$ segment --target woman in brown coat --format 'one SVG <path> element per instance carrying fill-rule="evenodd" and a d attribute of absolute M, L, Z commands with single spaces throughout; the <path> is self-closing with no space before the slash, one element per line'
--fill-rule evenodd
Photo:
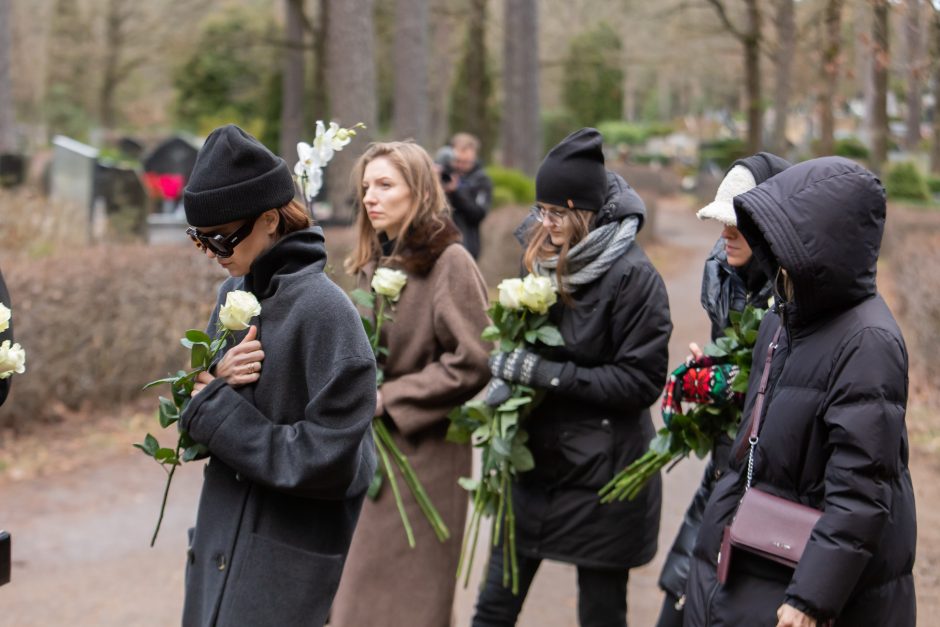
<path fill-rule="evenodd" d="M 393 320 L 383 325 L 381 344 L 390 351 L 382 364 L 386 377 L 378 393 L 376 416 L 382 416 L 450 530 L 450 539 L 440 543 L 407 489 L 401 494 L 414 528 L 416 548 L 409 548 L 392 493 L 386 485 L 376 500 L 366 500 L 333 607 L 330 624 L 338 627 L 394 624 L 415 627 L 445 627 L 451 621 L 456 572 L 467 507 L 466 492 L 457 484 L 458 477 L 471 475 L 471 449 L 445 441 L 448 411 L 470 399 L 489 380 L 488 349 L 479 336 L 488 323 L 486 287 L 474 260 L 459 243 L 460 234 L 448 216 L 447 205 L 430 157 L 422 148 L 412 142 L 374 143 L 359 160 L 353 174 L 362 208 L 358 218 L 359 240 L 346 268 L 357 275 L 360 287 L 368 288 L 376 266 L 390 266 L 406 273 L 409 279 L 391 313 Z"/>

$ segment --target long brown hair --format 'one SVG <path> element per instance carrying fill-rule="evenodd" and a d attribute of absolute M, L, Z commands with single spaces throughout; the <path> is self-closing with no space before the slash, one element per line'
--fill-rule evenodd
<path fill-rule="evenodd" d="M 524 265 L 529 272 L 533 272 L 535 261 L 549 258 L 557 254 L 558 258 L 556 273 L 558 279 L 556 287 L 561 298 L 566 304 L 572 304 L 570 294 L 566 288 L 563 278 L 566 273 L 567 257 L 571 248 L 585 238 L 590 231 L 592 222 L 596 215 L 594 212 L 578 209 L 566 209 L 562 208 L 562 212 L 567 216 L 566 221 L 568 235 L 564 244 L 559 248 L 552 244 L 548 230 L 542 222 L 535 223 L 529 232 L 527 244 L 523 259 Z"/>
<path fill-rule="evenodd" d="M 385 158 L 400 172 L 411 193 L 411 205 L 406 215 L 390 258 L 394 259 L 400 250 L 406 247 L 409 239 L 416 233 L 434 235 L 445 231 L 449 211 L 445 196 L 431 158 L 423 148 L 412 141 L 372 143 L 356 163 L 352 171 L 350 181 L 354 188 L 357 201 L 357 242 L 350 256 L 346 258 L 344 265 L 347 272 L 354 274 L 382 256 L 381 242 L 365 211 L 363 201 L 365 193 L 362 182 L 366 167 L 372 161 L 379 158 Z"/>

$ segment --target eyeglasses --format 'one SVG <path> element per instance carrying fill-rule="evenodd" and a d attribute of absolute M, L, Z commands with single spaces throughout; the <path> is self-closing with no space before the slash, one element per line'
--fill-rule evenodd
<path fill-rule="evenodd" d="M 563 223 L 568 216 L 568 212 L 564 211 L 559 211 L 552 209 L 548 209 L 540 205 L 536 205 L 532 207 L 533 212 L 541 222 L 545 223 L 547 221 L 559 224 Z"/>
<path fill-rule="evenodd" d="M 208 250 L 220 258 L 227 258 L 233 256 L 235 247 L 250 234 L 257 219 L 257 215 L 247 221 L 233 232 L 226 236 L 220 234 L 206 235 L 194 227 L 187 227 L 186 232 L 197 246 L 203 251 Z"/>

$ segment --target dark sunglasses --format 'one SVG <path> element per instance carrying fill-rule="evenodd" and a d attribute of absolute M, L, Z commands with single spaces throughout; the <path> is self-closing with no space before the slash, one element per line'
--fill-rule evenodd
<path fill-rule="evenodd" d="M 220 258 L 227 258 L 233 256 L 235 247 L 252 232 L 257 216 L 255 216 L 247 221 L 233 232 L 226 236 L 220 234 L 206 235 L 194 227 L 187 227 L 186 232 L 197 246 L 204 250 L 208 250 Z"/>

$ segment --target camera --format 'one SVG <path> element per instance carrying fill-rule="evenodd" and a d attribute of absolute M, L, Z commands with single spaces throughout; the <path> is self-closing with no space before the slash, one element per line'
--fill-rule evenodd
<path fill-rule="evenodd" d="M 453 180 L 453 172 L 451 162 L 454 155 L 452 147 L 445 146 L 436 153 L 434 161 L 438 167 L 440 180 L 443 185 L 449 185 Z"/>
<path fill-rule="evenodd" d="M 443 168 L 440 173 L 440 179 L 442 184 L 446 185 L 450 184 L 453 180 L 453 176 L 448 168 Z"/>

